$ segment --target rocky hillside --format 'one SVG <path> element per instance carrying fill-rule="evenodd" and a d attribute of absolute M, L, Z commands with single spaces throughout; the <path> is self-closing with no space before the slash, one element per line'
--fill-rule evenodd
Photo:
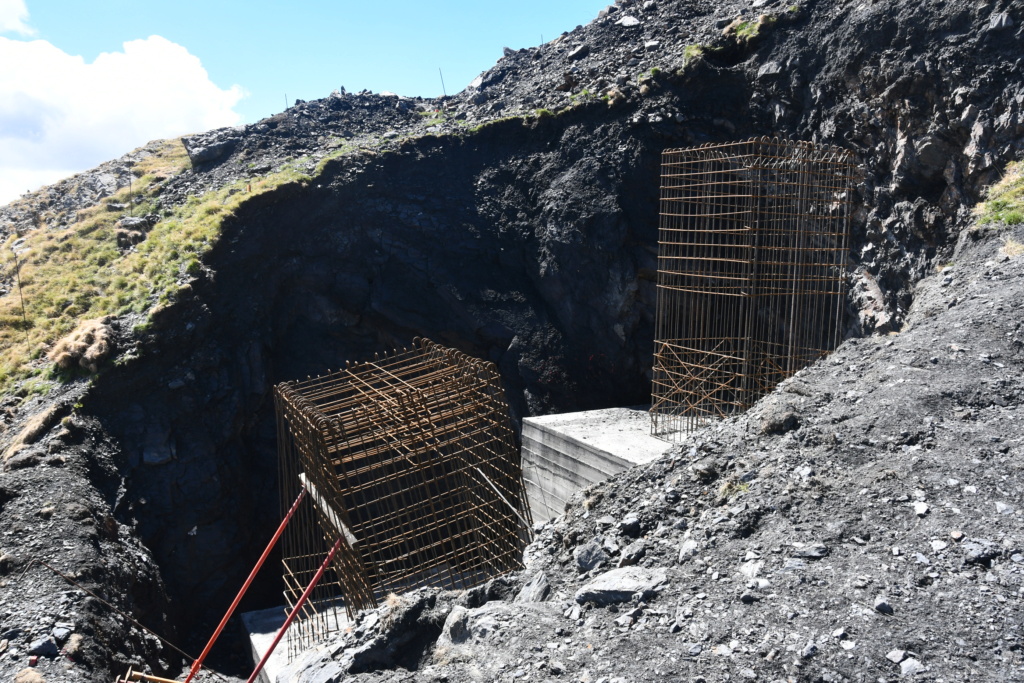
<path fill-rule="evenodd" d="M 515 416 L 645 402 L 648 391 L 653 319 L 659 156 L 663 148 L 770 135 L 840 145 L 858 153 L 865 172 L 857 188 L 846 343 L 834 359 L 808 371 L 743 418 L 697 436 L 676 458 L 609 483 L 540 534 L 529 565 L 546 575 L 555 601 L 524 607 L 487 603 L 526 629 L 501 641 L 517 651 L 501 675 L 651 678 L 669 666 L 717 681 L 734 676 L 892 678 L 909 659 L 946 680 L 1004 678 L 1016 661 L 1011 590 L 1019 532 L 1019 428 L 1006 417 L 1019 402 L 1018 234 L 998 226 L 1021 221 L 1012 211 L 989 211 L 990 224 L 970 231 L 973 207 L 1010 162 L 1024 157 L 1024 14 L 1013 2 L 766 1 L 621 0 L 592 22 L 539 47 L 509 53 L 461 94 L 436 101 L 340 91 L 252 125 L 153 144 L 0 209 L 0 229 L 21 255 L 26 312 L 21 311 L 12 262 L 0 301 L 0 383 L 6 391 L 0 499 L 0 673 L 12 677 L 38 652 L 37 672 L 48 681 L 104 679 L 131 663 L 172 674 L 182 662 L 174 651 L 38 563 L 44 561 L 174 643 L 197 650 L 276 521 L 275 442 L 270 387 L 424 336 L 498 363 Z M 424 661 L 448 676 L 493 678 L 457 633 L 445 650 L 434 642 L 456 599 L 467 610 L 512 589 L 497 584 L 482 597 L 428 596 Z M 643 606 L 574 599 L 578 588 L 635 553 L 652 589 Z M 795 412 L 797 429 L 773 435 L 771 410 Z M 257 589 L 253 605 L 270 605 L 278 587 L 270 579 Z M 951 610 L 976 617 L 989 631 L 943 617 Z M 577 640 L 606 654 L 582 665 Z M 579 574 L 575 554 L 603 561 Z M 888 599 L 893 615 L 876 617 L 878 596 Z M 884 669 L 889 643 L 900 661 Z"/>

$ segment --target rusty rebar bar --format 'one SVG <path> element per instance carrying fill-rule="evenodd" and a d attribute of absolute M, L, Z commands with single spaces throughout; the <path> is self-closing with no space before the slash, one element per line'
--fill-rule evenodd
<path fill-rule="evenodd" d="M 652 434 L 674 441 L 709 421 L 745 410 L 782 380 L 834 349 L 841 339 L 853 186 L 856 168 L 847 150 L 775 139 L 761 138 L 748 141 L 665 151 L 662 163 L 658 282 L 652 399 Z"/>
<path fill-rule="evenodd" d="M 348 613 L 378 605 L 388 594 L 420 586 L 461 589 L 478 585 L 493 577 L 520 568 L 522 552 L 529 538 L 531 524 L 522 480 L 521 465 L 499 376 L 494 365 L 419 338 L 412 347 L 303 381 L 285 383 L 276 387 L 282 501 L 289 499 L 300 480 L 307 481 L 311 500 L 282 544 L 285 597 L 292 608 L 315 568 L 314 562 L 338 537 L 342 539 L 329 580 L 325 580 L 307 603 L 289 637 L 290 656 L 335 632 L 340 601 Z"/>

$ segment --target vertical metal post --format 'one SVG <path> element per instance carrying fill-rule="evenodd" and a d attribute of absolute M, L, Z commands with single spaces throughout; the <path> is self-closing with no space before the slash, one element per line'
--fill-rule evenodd
<path fill-rule="evenodd" d="M 20 304 L 23 316 L 23 322 L 26 330 L 28 326 L 27 319 L 27 314 L 24 300 L 22 284 L 20 276 L 20 260 L 16 251 L 15 253 L 15 259 L 17 283 L 18 284 Z"/>
<path fill-rule="evenodd" d="M 327 568 L 333 560 L 341 545 L 343 539 L 339 536 L 310 583 L 278 632 L 270 646 L 246 682 L 253 683 L 263 669 L 287 630 L 298 614 L 321 579 Z"/>
<path fill-rule="evenodd" d="M 291 520 L 306 494 L 306 489 L 303 487 L 254 567 L 200 655 L 194 662 L 184 683 L 189 683 L 201 668 L 202 664 L 238 606 L 240 602 Z"/>

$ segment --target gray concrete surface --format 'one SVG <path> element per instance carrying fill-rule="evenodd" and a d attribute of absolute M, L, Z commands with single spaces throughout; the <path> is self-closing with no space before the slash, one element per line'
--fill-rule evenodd
<path fill-rule="evenodd" d="M 285 620 L 287 612 L 284 606 L 245 613 L 241 615 L 242 623 L 249 636 L 254 666 L 261 660 Z M 288 651 L 288 637 L 286 636 L 278 645 L 258 679 L 259 683 L 283 683 L 287 678 L 287 670 L 289 662 Z M 329 608 L 331 613 L 325 618 L 337 620 L 335 632 L 340 634 L 347 626 L 349 621 L 343 604 L 339 601 Z M 291 628 L 298 627 L 294 622 Z"/>
<path fill-rule="evenodd" d="M 650 416 L 645 407 L 622 407 L 523 419 L 522 454 L 524 477 L 533 520 L 539 522 L 558 516 L 563 512 L 566 501 L 576 492 L 629 467 L 654 460 L 670 448 L 671 444 L 650 435 Z"/>

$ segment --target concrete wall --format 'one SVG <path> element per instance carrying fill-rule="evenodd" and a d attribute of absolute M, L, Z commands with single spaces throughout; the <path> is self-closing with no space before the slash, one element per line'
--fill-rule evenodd
<path fill-rule="evenodd" d="M 533 521 L 540 522 L 562 514 L 565 504 L 575 492 L 634 465 L 652 461 L 669 449 L 672 445 L 650 435 L 650 416 L 645 408 L 614 408 L 600 410 L 523 419 L 522 456 L 525 483 Z"/>

